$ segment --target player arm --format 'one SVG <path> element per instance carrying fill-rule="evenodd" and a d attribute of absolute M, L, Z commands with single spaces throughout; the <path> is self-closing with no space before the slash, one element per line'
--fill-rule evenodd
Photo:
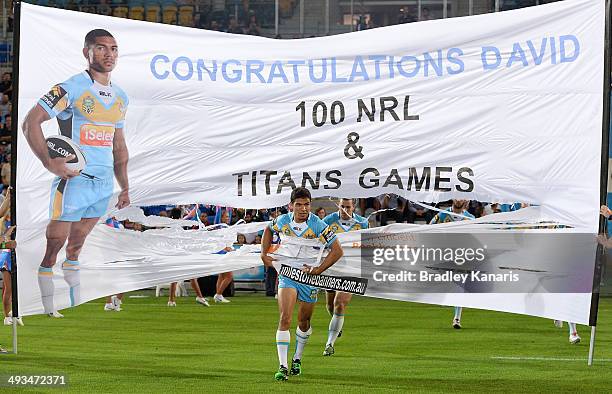
<path fill-rule="evenodd" d="M 272 231 L 267 225 L 263 234 L 261 245 L 261 259 L 263 262 L 266 267 L 272 266 L 272 262 L 276 260 L 270 256 L 268 256 L 268 252 L 271 246 L 272 242 L 272 238 L 273 236 Z"/>
<path fill-rule="evenodd" d="M 323 261 L 320 266 L 312 268 L 310 271 L 311 274 L 316 275 L 320 274 L 337 262 L 343 255 L 343 250 L 340 245 L 339 240 L 335 239 L 330 246 L 330 251 Z"/>
<path fill-rule="evenodd" d="M 79 172 L 68 169 L 65 164 L 67 161 L 71 160 L 75 157 L 71 155 L 65 158 L 61 157 L 51 159 L 48 152 L 48 148 L 41 128 L 42 123 L 50 119 L 49 114 L 37 103 L 26 116 L 23 125 L 23 129 L 24 135 L 31 149 L 47 170 L 60 177 L 66 179 L 80 174 Z"/>
<path fill-rule="evenodd" d="M 123 128 L 116 128 L 114 136 L 113 145 L 114 173 L 121 190 L 118 201 L 117 206 L 120 210 L 130 204 L 129 195 L 129 183 L 128 179 L 127 168 L 129 157 L 127 146 L 125 140 Z"/>

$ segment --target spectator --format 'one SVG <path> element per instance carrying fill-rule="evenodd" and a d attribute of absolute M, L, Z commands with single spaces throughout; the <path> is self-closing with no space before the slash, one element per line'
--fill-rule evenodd
<path fill-rule="evenodd" d="M 12 129 L 11 131 L 12 124 L 11 117 L 10 113 L 9 112 L 4 118 L 4 124 L 0 125 L 0 136 L 11 136 Z"/>
<path fill-rule="evenodd" d="M 406 6 L 400 9 L 400 13 L 398 16 L 398 24 L 411 23 L 416 21 L 416 20 L 413 15 L 412 16 L 407 6 Z"/>
<path fill-rule="evenodd" d="M 237 237 L 236 244 L 238 245 L 242 245 L 247 244 L 246 236 L 243 234 L 239 233 L 238 235 L 237 233 Z"/>
<path fill-rule="evenodd" d="M 244 34 L 243 28 L 239 26 L 237 21 L 234 17 L 230 17 L 229 20 L 229 24 L 228 28 L 226 32 L 228 33 L 239 34 Z"/>
<path fill-rule="evenodd" d="M 251 244 L 261 244 L 262 238 L 260 234 L 257 234 L 254 239 L 253 243 Z"/>
<path fill-rule="evenodd" d="M 208 29 L 212 31 L 221 31 L 221 29 L 219 23 L 215 20 L 211 20 L 210 25 Z"/>
<path fill-rule="evenodd" d="M 264 222 L 270 220 L 270 214 L 268 210 L 262 208 L 257 211 L 254 221 L 259 222 Z"/>
<path fill-rule="evenodd" d="M 315 211 L 315 215 L 317 216 L 321 219 L 325 218 L 327 216 L 326 211 L 323 207 L 318 207 Z"/>
<path fill-rule="evenodd" d="M 111 16 L 112 14 L 112 9 L 109 5 L 107 0 L 99 0 L 99 3 L 97 7 L 97 13 L 101 15 Z"/>
<path fill-rule="evenodd" d="M 173 219 L 181 219 L 183 215 L 181 210 L 182 209 L 174 207 L 176 208 L 172 208 L 170 212 L 170 217 Z"/>
<path fill-rule="evenodd" d="M 261 35 L 261 31 L 255 14 L 251 13 L 249 17 L 249 21 L 247 30 L 246 34 L 259 36 Z"/>
<path fill-rule="evenodd" d="M 10 185 L 11 175 L 11 154 L 9 154 L 11 153 L 7 154 L 7 162 L 3 163 L 0 171 L 0 175 L 3 187 L 7 187 Z"/>
<path fill-rule="evenodd" d="M 199 217 L 201 222 L 204 226 L 209 226 L 210 224 L 208 219 L 208 215 L 205 214 L 207 213 L 201 213 Z"/>
<path fill-rule="evenodd" d="M 167 211 L 163 210 L 159 212 L 158 216 L 163 217 L 168 217 L 168 215 Z"/>
<path fill-rule="evenodd" d="M 9 100 L 10 100 L 12 93 L 12 73 L 8 72 L 4 72 L 6 73 L 3 73 L 2 78 L 0 82 L 0 92 L 9 96 Z"/>
<path fill-rule="evenodd" d="M 422 21 L 430 20 L 435 19 L 431 16 L 429 8 L 425 7 L 423 7 L 421 11 L 421 16 L 419 20 Z"/>
<path fill-rule="evenodd" d="M 0 116 L 3 120 L 6 116 L 6 115 L 10 114 L 11 107 L 9 99 L 9 96 L 6 94 L 2 94 L 2 96 L 0 100 Z"/>
<path fill-rule="evenodd" d="M 366 20 L 366 16 L 362 15 L 360 15 L 358 21 L 357 20 L 356 30 L 359 31 L 365 30 L 368 28 L 368 24 Z"/>
<path fill-rule="evenodd" d="M 229 225 L 230 225 L 230 220 L 228 212 L 225 210 L 223 210 L 221 216 L 221 223 L 223 223 Z"/>

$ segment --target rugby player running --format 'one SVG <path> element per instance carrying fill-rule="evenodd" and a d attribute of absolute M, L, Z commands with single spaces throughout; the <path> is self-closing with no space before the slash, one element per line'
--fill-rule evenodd
<path fill-rule="evenodd" d="M 277 352 L 280 366 L 274 377 L 278 381 L 284 381 L 288 379 L 288 375 L 301 375 L 301 361 L 304 348 L 312 332 L 310 321 L 317 301 L 318 288 L 300 283 L 279 274 L 278 296 L 279 314 L 279 321 L 276 336 Z M 325 247 L 330 248 L 330 252 L 323 260 L 319 266 L 304 266 L 296 260 L 287 264 L 297 268 L 301 268 L 306 272 L 313 275 L 319 275 L 335 263 L 344 255 L 335 235 L 328 225 L 315 215 L 310 212 L 311 206 L 311 194 L 306 188 L 298 187 L 291 193 L 290 206 L 293 212 L 279 216 L 266 227 L 263 234 L 261 258 L 265 266 L 271 267 L 275 259 L 267 254 L 271 245 L 273 231 L 281 234 L 281 243 L 283 237 L 295 237 L 319 241 Z M 291 320 L 296 301 L 299 302 L 298 311 L 298 326 L 296 330 L 296 349 L 292 358 L 291 369 L 288 368 L 288 351 L 290 343 L 290 330 Z"/>

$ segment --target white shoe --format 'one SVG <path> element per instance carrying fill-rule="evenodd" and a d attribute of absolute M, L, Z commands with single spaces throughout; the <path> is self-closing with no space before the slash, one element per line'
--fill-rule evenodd
<path fill-rule="evenodd" d="M 559 320 L 554 320 L 554 323 L 555 327 L 560 328 L 564 327 L 563 326 L 563 321 Z"/>
<path fill-rule="evenodd" d="M 62 318 L 65 316 L 57 311 L 54 312 L 46 314 L 50 317 L 55 318 Z"/>
<path fill-rule="evenodd" d="M 176 307 L 176 302 L 172 301 L 168 301 L 167 306 L 170 307 Z"/>
<path fill-rule="evenodd" d="M 115 310 L 115 308 L 113 304 L 111 303 L 106 303 L 104 307 L 104 311 L 111 311 Z"/>
<path fill-rule="evenodd" d="M 454 318 L 456 319 L 453 319 L 452 327 L 456 329 L 461 329 L 462 327 L 460 321 L 461 320 Z"/>
<path fill-rule="evenodd" d="M 205 297 L 196 297 L 196 303 L 202 304 L 203 305 L 209 307 L 210 305 L 208 301 Z"/>
<path fill-rule="evenodd" d="M 577 334 L 572 334 L 569 336 L 569 340 L 570 344 L 578 344 L 581 340 L 580 336 L 576 333 Z"/>
<path fill-rule="evenodd" d="M 121 311 L 121 306 L 122 302 L 117 296 L 113 295 L 111 298 L 112 304 L 114 306 L 114 310 L 118 312 L 119 311 Z"/>
<path fill-rule="evenodd" d="M 13 324 L 13 321 L 11 316 L 8 316 L 4 318 L 4 325 L 9 326 Z"/>
<path fill-rule="evenodd" d="M 231 301 L 226 299 L 223 295 L 219 295 L 217 293 L 214 297 L 215 304 L 216 303 L 230 303 Z"/>

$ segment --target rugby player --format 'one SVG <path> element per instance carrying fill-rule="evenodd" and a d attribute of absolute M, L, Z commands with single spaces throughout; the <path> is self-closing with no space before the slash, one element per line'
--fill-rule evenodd
<path fill-rule="evenodd" d="M 337 338 L 341 335 L 344 321 L 345 311 L 353 295 L 346 292 L 326 290 L 326 304 L 328 313 L 332 316 L 329 324 L 328 337 L 323 354 L 325 356 L 330 356 L 334 354 L 334 345 Z M 323 220 L 335 234 L 351 231 L 355 231 L 368 228 L 369 224 L 367 219 L 354 213 L 355 209 L 355 199 L 344 198 L 340 200 L 339 211 L 327 215 Z"/>
<path fill-rule="evenodd" d="M 468 212 L 466 208 L 469 202 L 468 200 L 453 199 L 452 202 L 452 206 L 445 211 L 440 212 L 434 216 L 430 223 L 431 224 L 443 223 L 476 219 L 472 214 Z M 461 321 L 462 307 L 454 306 L 454 316 L 452 324 L 452 327 L 456 329 L 461 329 Z M 450 214 L 452 213 L 457 215 Z"/>
<path fill-rule="evenodd" d="M 57 316 L 53 298 L 54 291 L 53 270 L 58 253 L 67 241 L 66 258 L 62 263 L 63 278 L 70 288 L 70 306 L 80 304 L 80 272 L 79 255 L 86 238 L 98 220 L 105 212 L 113 192 L 113 173 L 121 189 L 116 206 L 120 209 L 130 205 L 127 170 L 128 154 L 124 136 L 124 122 L 128 101 L 126 94 L 115 84 L 111 83 L 111 71 L 115 68 L 118 56 L 118 47 L 115 39 L 107 30 L 95 29 L 85 35 L 83 53 L 88 65 L 86 70 L 51 88 L 28 113 L 23 124 L 23 131 L 30 147 L 46 169 L 57 177 L 53 180 L 49 207 L 50 219 L 46 231 L 46 250 L 38 271 L 38 279 L 44 311 L 51 316 Z M 41 125 L 55 116 L 58 121 L 60 133 L 72 139 L 84 153 L 88 165 L 80 173 L 66 167 L 66 162 L 73 157 L 50 158 Z"/>
<path fill-rule="evenodd" d="M 318 288 L 299 283 L 279 274 L 278 296 L 279 314 L 279 322 L 276 334 L 276 343 L 280 367 L 275 375 L 275 380 L 280 381 L 288 380 L 288 375 L 301 375 L 301 360 L 304 348 L 312 332 L 310 322 L 317 299 Z M 311 194 L 306 188 L 298 187 L 291 193 L 290 206 L 293 211 L 276 218 L 265 228 L 262 243 L 261 259 L 266 267 L 271 267 L 275 259 L 268 255 L 272 241 L 273 232 L 281 233 L 281 245 L 283 237 L 295 237 L 319 241 L 325 247 L 330 248 L 330 252 L 318 267 L 304 266 L 297 262 L 288 263 L 296 268 L 300 268 L 313 275 L 319 275 L 341 258 L 343 253 L 339 243 L 328 225 L 315 215 L 310 212 L 311 206 Z M 298 326 L 296 330 L 296 349 L 292 359 L 291 369 L 288 368 L 288 350 L 290 342 L 290 328 L 292 315 L 297 300 L 299 302 L 298 311 Z"/>

